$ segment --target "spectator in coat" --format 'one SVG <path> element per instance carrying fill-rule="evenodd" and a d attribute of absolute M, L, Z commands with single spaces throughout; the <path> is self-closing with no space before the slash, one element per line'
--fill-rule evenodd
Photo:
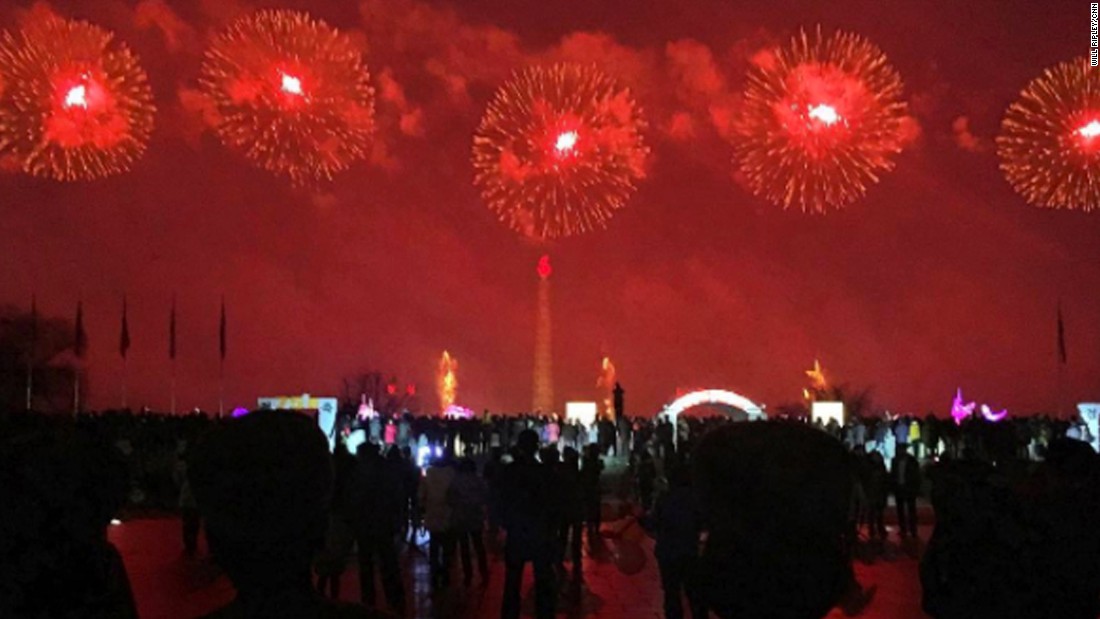
<path fill-rule="evenodd" d="M 467 457 L 458 461 L 455 474 L 448 491 L 448 500 L 451 510 L 451 530 L 458 547 L 462 566 L 465 586 L 469 587 L 472 580 L 472 571 L 470 549 L 472 544 L 476 556 L 478 572 L 482 583 L 487 583 L 489 576 L 486 553 L 483 537 L 488 490 L 484 481 L 477 474 L 476 466 L 473 460 Z"/>

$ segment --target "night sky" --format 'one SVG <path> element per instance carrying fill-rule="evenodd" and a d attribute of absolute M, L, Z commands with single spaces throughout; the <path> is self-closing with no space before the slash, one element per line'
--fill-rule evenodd
<path fill-rule="evenodd" d="M 1054 409 L 1056 398 L 1056 307 L 1061 297 L 1067 340 L 1066 402 L 1100 398 L 1100 213 L 1043 211 L 1026 205 L 1001 177 L 991 143 L 1005 108 L 1044 67 L 1088 53 L 1088 3 L 1000 1 L 740 3 L 720 0 L 563 2 L 366 0 L 250 4 L 236 0 L 85 0 L 33 6 L 110 28 L 140 56 L 157 97 L 157 126 L 146 156 L 126 174 L 95 182 L 66 184 L 0 172 L 0 302 L 27 306 L 34 293 L 44 314 L 72 316 L 78 296 L 84 299 L 93 408 L 117 405 L 120 391 L 119 316 L 124 293 L 129 300 L 131 404 L 168 407 L 167 325 L 172 296 L 179 298 L 179 404 L 217 408 L 219 302 L 225 295 L 228 315 L 227 405 L 249 405 L 259 394 L 336 394 L 342 377 L 373 368 L 417 384 L 431 407 L 435 364 L 445 348 L 459 360 L 459 403 L 478 409 L 517 410 L 530 406 L 538 255 L 553 256 L 554 375 L 557 399 L 594 399 L 600 357 L 611 356 L 627 394 L 628 413 L 650 414 L 681 388 L 722 387 L 772 405 L 798 399 L 815 356 L 835 382 L 873 387 L 877 407 L 946 414 L 957 386 L 968 398 L 1018 412 Z M 858 32 L 880 46 L 901 74 L 920 134 L 863 201 L 824 217 L 784 211 L 750 195 L 732 175 L 729 125 L 751 56 L 817 24 Z M 556 60 L 593 62 L 631 86 L 649 121 L 650 167 L 633 200 L 604 230 L 541 245 L 524 239 L 496 221 L 471 184 L 470 137 L 494 89 L 518 67 Z M 296 189 L 226 150 L 205 123 L 195 93 L 202 52 L 213 31 L 260 6 L 304 9 L 362 40 L 377 96 L 378 131 L 372 157 L 318 190 Z M 0 4 L 0 27 L 15 28 L 33 5 L 19 1 Z"/>

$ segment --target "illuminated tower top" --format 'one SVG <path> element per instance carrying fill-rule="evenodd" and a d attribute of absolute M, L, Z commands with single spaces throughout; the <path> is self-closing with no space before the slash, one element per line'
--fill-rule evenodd
<path fill-rule="evenodd" d="M 540 257 L 536 270 L 541 279 L 548 279 L 552 273 L 552 269 L 549 255 L 544 255 Z"/>

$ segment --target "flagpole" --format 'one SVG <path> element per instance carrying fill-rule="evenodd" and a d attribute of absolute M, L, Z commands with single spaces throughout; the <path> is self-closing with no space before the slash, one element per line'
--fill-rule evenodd
<path fill-rule="evenodd" d="M 175 359 L 172 358 L 171 365 L 170 401 L 170 412 L 174 415 L 176 412 L 176 364 Z"/>
<path fill-rule="evenodd" d="M 124 364 L 122 382 L 122 410 L 126 410 L 128 406 L 128 356 L 123 357 Z"/>
<path fill-rule="evenodd" d="M 27 368 L 26 395 L 26 401 L 25 410 L 30 411 L 32 407 L 33 387 L 33 350 L 32 355 L 28 361 Z"/>
<path fill-rule="evenodd" d="M 31 307 L 32 321 L 32 333 L 31 342 L 28 353 L 27 365 L 26 388 L 26 400 L 25 407 L 28 412 L 32 409 L 33 399 L 33 370 L 36 356 L 38 335 L 38 321 L 36 299 L 32 293 L 32 303 Z"/>
<path fill-rule="evenodd" d="M 224 358 L 221 358 L 219 366 L 219 418 L 224 414 Z"/>

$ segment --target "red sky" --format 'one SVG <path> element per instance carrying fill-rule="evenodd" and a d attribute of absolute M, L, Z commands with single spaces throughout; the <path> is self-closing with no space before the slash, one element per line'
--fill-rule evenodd
<path fill-rule="evenodd" d="M 113 406 L 119 399 L 118 321 L 123 293 L 130 301 L 132 403 L 163 407 L 168 401 L 167 321 L 172 294 L 179 298 L 180 405 L 216 407 L 218 300 L 225 294 L 229 316 L 228 401 L 249 404 L 257 395 L 336 392 L 342 376 L 377 368 L 430 392 L 435 363 L 444 348 L 459 359 L 459 402 L 477 409 L 516 410 L 530 405 L 537 257 L 553 255 L 554 377 L 558 399 L 593 399 L 601 355 L 614 358 L 631 413 L 652 413 L 680 387 L 724 387 L 773 405 L 796 399 L 815 356 L 835 381 L 873 387 L 876 404 L 894 411 L 947 412 L 956 387 L 974 399 L 1018 411 L 1051 410 L 1056 398 L 1056 305 L 1061 297 L 1068 341 L 1067 401 L 1100 398 L 1100 214 L 1043 211 L 1025 205 L 1001 178 L 991 143 L 1004 109 L 1041 69 L 1088 51 L 1087 3 L 862 1 L 769 3 L 765 9 L 724 1 L 583 2 L 474 1 L 457 3 L 392 0 L 287 2 L 362 38 L 378 97 L 378 140 L 372 162 L 356 166 L 322 191 L 295 190 L 223 149 L 190 102 L 203 49 L 211 33 L 259 4 L 213 0 L 148 1 L 92 0 L 52 4 L 53 11 L 109 27 L 138 53 L 150 75 L 160 113 L 148 154 L 127 174 L 94 183 L 63 184 L 0 172 L 0 302 L 27 305 L 33 292 L 47 313 L 70 316 L 83 296 L 89 333 L 92 406 Z M 843 211 L 822 217 L 782 211 L 749 195 L 731 178 L 731 147 L 722 137 L 751 55 L 818 23 L 863 34 L 882 48 L 902 75 L 921 135 L 868 197 Z M 650 121 L 651 168 L 637 195 L 606 230 L 542 245 L 523 240 L 497 222 L 471 186 L 470 137 L 494 88 L 517 67 L 558 59 L 595 62 L 631 86 Z M 0 27 L 15 28 L 32 4 L 18 1 L 0 7 Z"/>

